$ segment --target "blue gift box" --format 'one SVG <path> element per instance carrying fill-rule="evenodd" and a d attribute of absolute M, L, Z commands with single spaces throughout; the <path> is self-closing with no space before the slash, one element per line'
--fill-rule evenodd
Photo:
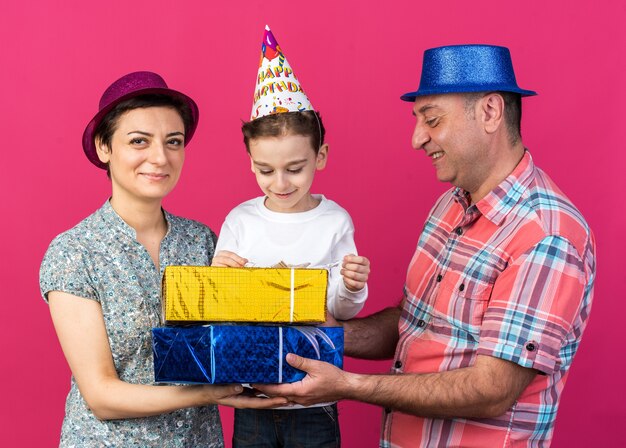
<path fill-rule="evenodd" d="M 205 326 L 173 327 L 156 328 L 152 329 L 155 381 L 162 383 L 287 383 L 301 380 L 306 373 L 292 367 L 285 361 L 286 353 L 294 353 L 304 357 L 325 361 L 341 368 L 343 367 L 343 327 L 337 327 L 226 325 L 207 325 Z"/>

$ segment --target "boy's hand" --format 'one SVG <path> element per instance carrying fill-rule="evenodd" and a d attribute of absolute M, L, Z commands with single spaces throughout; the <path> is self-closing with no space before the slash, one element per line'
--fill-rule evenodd
<path fill-rule="evenodd" d="M 367 282 L 370 270 L 370 261 L 365 257 L 349 254 L 344 257 L 342 267 L 341 273 L 345 285 L 347 289 L 354 292 L 363 289 Z"/>
<path fill-rule="evenodd" d="M 233 252 L 227 251 L 219 251 L 214 255 L 211 266 L 230 267 L 244 267 L 248 260 L 239 256 Z"/>

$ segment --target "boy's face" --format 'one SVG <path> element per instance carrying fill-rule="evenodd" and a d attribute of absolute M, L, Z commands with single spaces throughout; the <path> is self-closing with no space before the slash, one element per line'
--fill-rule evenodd
<path fill-rule="evenodd" d="M 302 135 L 288 135 L 278 137 L 264 137 L 251 140 L 249 146 L 252 170 L 255 174 L 258 185 L 267 197 L 265 204 L 270 210 L 283 213 L 303 212 L 315 208 L 318 202 L 311 196 L 310 190 L 316 170 L 322 170 L 326 165 L 328 146 L 323 144 L 317 155 L 311 145 L 310 138 Z"/>

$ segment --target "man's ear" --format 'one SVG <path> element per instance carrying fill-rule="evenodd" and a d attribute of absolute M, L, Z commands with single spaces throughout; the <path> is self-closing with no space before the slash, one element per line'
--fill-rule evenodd
<path fill-rule="evenodd" d="M 504 111 L 505 105 L 503 97 L 498 93 L 490 93 L 481 99 L 481 109 L 484 128 L 487 133 L 491 134 L 497 131 L 504 123 Z"/>
<path fill-rule="evenodd" d="M 321 170 L 325 168 L 327 162 L 328 154 L 329 147 L 328 144 L 323 144 L 320 148 L 317 154 L 316 159 L 316 168 L 317 170 Z"/>
<path fill-rule="evenodd" d="M 111 151 L 109 147 L 99 138 L 96 138 L 95 141 L 96 152 L 100 161 L 105 164 L 109 163 L 110 159 Z"/>

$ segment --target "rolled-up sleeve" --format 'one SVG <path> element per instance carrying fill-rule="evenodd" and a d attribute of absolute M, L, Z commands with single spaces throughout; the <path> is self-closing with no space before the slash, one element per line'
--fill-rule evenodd
<path fill-rule="evenodd" d="M 492 291 L 490 303 L 483 317 L 478 354 L 492 356 L 507 360 L 528 368 L 533 368 L 548 374 L 561 369 L 570 363 L 579 340 L 579 334 L 584 326 L 591 298 L 586 293 L 589 280 L 584 259 L 567 239 L 559 236 L 546 236 L 514 260 L 499 276 Z"/>

